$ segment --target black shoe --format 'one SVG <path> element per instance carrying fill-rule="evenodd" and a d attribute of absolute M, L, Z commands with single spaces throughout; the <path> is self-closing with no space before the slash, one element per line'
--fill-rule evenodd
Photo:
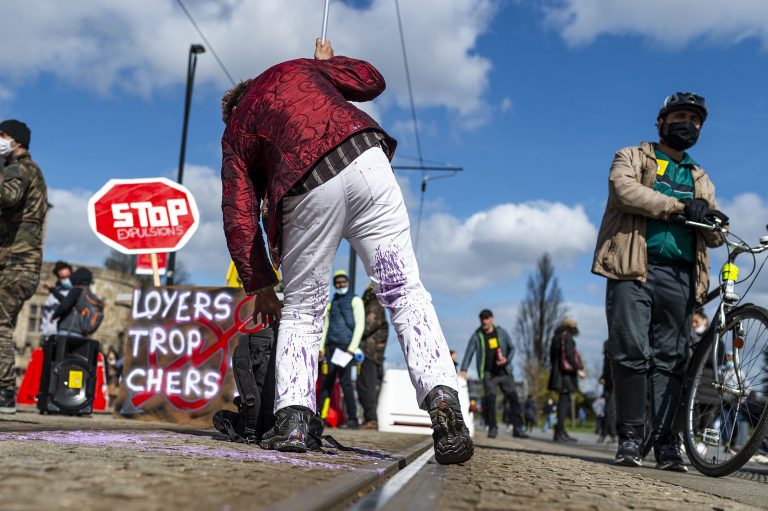
<path fill-rule="evenodd" d="M 473 456 L 474 450 L 473 443 L 463 419 L 456 390 L 443 386 L 437 386 L 428 393 L 425 402 L 432 422 L 435 459 L 439 464 L 452 464 L 466 462 Z"/>
<path fill-rule="evenodd" d="M 9 414 L 16 414 L 16 408 L 15 393 L 14 389 L 0 389 L 0 413 Z"/>
<path fill-rule="evenodd" d="M 642 466 L 642 457 L 638 443 L 631 439 L 623 439 L 620 444 L 615 459 L 615 463 L 621 465 L 632 467 L 638 467 Z"/>
<path fill-rule="evenodd" d="M 579 440 L 575 438 L 570 436 L 567 432 L 568 431 L 563 431 L 563 435 L 567 441 L 573 443 L 577 443 L 578 441 Z"/>
<path fill-rule="evenodd" d="M 596 442 L 597 444 L 601 444 L 605 442 L 606 442 L 606 436 L 604 435 L 600 435 L 597 440 Z"/>
<path fill-rule="evenodd" d="M 526 439 L 530 437 L 529 436 L 522 428 L 514 428 L 512 434 L 513 437 L 516 438 Z"/>
<path fill-rule="evenodd" d="M 662 470 L 665 470 L 679 472 L 688 472 L 687 468 L 684 464 L 681 456 L 679 446 L 675 444 L 654 446 L 654 452 L 657 462 L 655 468 Z"/>
<path fill-rule="evenodd" d="M 349 429 L 356 430 L 360 427 L 359 423 L 357 419 L 349 419 L 343 424 L 339 426 L 339 429 Z"/>
<path fill-rule="evenodd" d="M 265 449 L 273 449 L 283 452 L 292 452 L 303 453 L 310 449 L 307 444 L 309 437 L 310 422 L 315 414 L 308 408 L 301 406 L 289 406 L 279 410 L 276 414 L 276 422 L 274 426 L 264 434 L 259 445 Z"/>
<path fill-rule="evenodd" d="M 498 428 L 496 427 L 492 428 L 491 427 L 488 431 L 488 438 L 496 438 L 498 435 Z"/>
<path fill-rule="evenodd" d="M 558 443 L 570 443 L 570 442 L 563 434 L 559 432 L 555 432 L 553 439 L 553 442 Z"/>

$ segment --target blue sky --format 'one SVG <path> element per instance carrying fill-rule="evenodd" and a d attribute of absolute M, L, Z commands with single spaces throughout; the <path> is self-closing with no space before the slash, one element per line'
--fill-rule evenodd
<path fill-rule="evenodd" d="M 451 347 L 461 353 L 483 307 L 494 308 L 499 323 L 512 329 L 527 275 L 541 252 L 552 252 L 567 303 L 582 325 L 581 345 L 589 362 L 596 360 L 605 332 L 602 308 L 604 281 L 588 271 L 607 192 L 607 172 L 616 149 L 655 137 L 655 115 L 663 97 L 677 90 L 693 90 L 705 96 L 712 112 L 691 155 L 711 173 L 720 200 L 738 232 L 755 239 L 768 221 L 765 121 L 768 117 L 767 5 L 752 0 L 729 6 L 706 5 L 690 0 L 561 0 L 454 0 L 450 2 L 401 2 L 424 157 L 465 167 L 461 176 L 429 183 L 419 255 L 425 283 L 431 291 Z M 108 251 L 88 230 L 84 206 L 88 197 L 110 178 L 174 176 L 178 159 L 187 47 L 201 41 L 173 0 L 142 0 L 125 5 L 109 1 L 95 8 L 82 0 L 39 14 L 22 1 L 11 2 L 9 17 L 20 21 L 0 35 L 18 50 L 0 57 L 0 117 L 22 119 L 33 128 L 31 153 L 44 170 L 53 201 L 45 259 L 66 258 L 79 263 L 99 264 Z M 190 0 L 186 3 L 227 66 L 237 78 L 246 78 L 281 60 L 310 56 L 322 14 L 321 1 L 244 0 L 240 2 Z M 201 56 L 189 128 L 187 182 L 199 201 L 204 225 L 180 256 L 198 284 L 215 285 L 222 283 L 227 263 L 218 209 L 221 122 L 217 103 L 229 83 L 208 52 Z M 416 156 L 392 0 L 333 3 L 328 33 L 338 53 L 367 59 L 382 70 L 390 86 L 382 97 L 366 107 L 400 142 L 398 155 Z M 415 222 L 419 175 L 403 172 L 399 175 Z M 403 360 L 394 341 L 387 353 L 393 365 Z M 759 283 L 754 297 L 768 297 L 768 284 Z M 347 264 L 343 246 L 337 263 Z"/>

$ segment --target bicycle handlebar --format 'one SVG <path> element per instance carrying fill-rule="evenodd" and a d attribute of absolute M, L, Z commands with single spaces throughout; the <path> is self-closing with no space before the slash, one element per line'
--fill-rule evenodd
<path fill-rule="evenodd" d="M 729 241 L 727 238 L 729 232 L 726 227 L 719 218 L 715 217 L 711 220 L 711 223 L 703 223 L 690 221 L 684 215 L 678 214 L 674 214 L 670 216 L 670 222 L 681 224 L 691 227 L 702 229 L 718 233 L 726 244 L 733 250 L 738 253 L 750 252 L 748 253 L 758 254 L 768 250 L 768 244 L 761 243 L 759 246 L 751 247 L 743 242 L 737 243 Z"/>

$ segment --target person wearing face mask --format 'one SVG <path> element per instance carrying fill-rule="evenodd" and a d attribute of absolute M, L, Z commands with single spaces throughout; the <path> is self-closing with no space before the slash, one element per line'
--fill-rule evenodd
<path fill-rule="evenodd" d="M 709 324 L 707 315 L 705 314 L 703 310 L 699 309 L 694 312 L 692 320 L 692 331 L 691 336 L 692 340 L 691 345 L 694 346 L 701 340 L 707 329 Z"/>
<path fill-rule="evenodd" d="M 52 287 L 44 283 L 44 287 L 49 290 L 49 294 L 42 308 L 41 327 L 40 325 L 42 341 L 46 342 L 51 336 L 56 335 L 58 328 L 58 320 L 54 320 L 52 317 L 59 304 L 63 301 L 72 287 L 71 277 L 72 271 L 72 267 L 66 261 L 57 261 L 54 266 L 52 273 L 56 276 L 57 280 Z"/>
<path fill-rule="evenodd" d="M 597 242 L 592 271 L 607 278 L 606 308 L 609 336 L 607 351 L 614 383 L 619 441 L 615 463 L 640 467 L 643 447 L 647 389 L 650 384 L 652 436 L 657 469 L 686 471 L 680 453 L 679 440 L 671 430 L 673 415 L 681 397 L 683 376 L 689 353 L 691 318 L 695 305 L 703 303 L 709 287 L 709 264 L 707 248 L 722 245 L 721 238 L 710 231 L 697 229 L 673 221 L 678 214 L 696 223 L 717 218 L 727 225 L 728 217 L 718 210 L 714 187 L 707 174 L 687 152 L 698 140 L 708 115 L 705 99 L 697 94 L 678 92 L 666 98 L 656 118 L 659 141 L 622 149 L 616 153 L 609 175 L 609 195 Z"/>
<path fill-rule="evenodd" d="M 42 259 L 43 230 L 48 206 L 46 185 L 42 172 L 29 153 L 31 132 L 27 125 L 17 120 L 0 121 L 0 159 L 3 163 L 0 172 L 0 413 L 15 413 L 15 348 L 13 337 L 18 315 L 23 305 L 35 292 L 38 286 Z"/>
<path fill-rule="evenodd" d="M 342 350 L 353 356 L 357 350 L 363 335 L 365 327 L 365 308 L 362 299 L 349 292 L 349 278 L 344 270 L 335 271 L 333 282 L 335 293 L 324 317 L 323 332 L 321 343 L 321 357 L 326 357 L 329 369 L 322 382 L 319 401 L 321 418 L 326 419 L 331 397 L 337 375 L 343 392 L 347 418 L 345 426 L 351 429 L 357 429 L 359 425 L 357 417 L 357 407 L 352 379 L 352 369 L 355 364 L 351 361 L 342 367 L 332 362 L 335 350 Z"/>

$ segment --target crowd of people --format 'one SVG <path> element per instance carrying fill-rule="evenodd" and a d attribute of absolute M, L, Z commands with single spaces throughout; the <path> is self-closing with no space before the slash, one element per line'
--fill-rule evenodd
<path fill-rule="evenodd" d="M 469 461 L 475 451 L 459 405 L 456 358 L 450 353 L 429 294 L 421 283 L 403 197 L 390 165 L 397 142 L 367 114 L 350 103 L 371 100 L 384 91 L 385 81 L 376 68 L 364 61 L 335 55 L 329 41 L 316 41 L 315 58 L 284 62 L 230 90 L 221 101 L 226 128 L 222 140 L 222 206 L 226 241 L 246 292 L 254 297 L 255 317 L 277 324 L 275 426 L 262 436 L 262 448 L 303 451 L 314 414 L 324 415 L 337 377 L 343 390 L 349 428 L 359 427 L 351 360 L 358 362 L 357 394 L 363 409 L 362 428 L 377 428 L 376 397 L 381 381 L 388 326 L 385 309 L 401 344 L 419 406 L 431 415 L 435 454 L 439 464 Z M 667 97 L 655 118 L 659 139 L 617 151 L 608 179 L 608 200 L 598 236 L 592 272 L 607 278 L 606 313 L 608 328 L 603 375 L 604 397 L 594 408 L 601 420 L 600 439 L 618 439 L 616 463 L 639 467 L 647 423 L 658 469 L 685 471 L 671 421 L 682 391 L 682 376 L 691 350 L 691 323 L 704 320 L 693 312 L 703 302 L 709 287 L 708 249 L 723 243 L 714 233 L 673 221 L 677 215 L 697 224 L 714 219 L 726 225 L 729 218 L 719 211 L 710 177 L 686 151 L 696 143 L 708 114 L 703 96 L 679 92 Z M 0 412 L 15 411 L 14 343 L 11 337 L 22 305 L 36 292 L 40 278 L 43 234 L 48 205 L 44 176 L 29 154 L 31 130 L 19 120 L 0 121 L 0 156 L 3 160 L 0 194 Z M 513 436 L 525 438 L 536 417 L 536 403 L 530 395 L 522 407 L 511 371 L 515 351 L 508 331 L 495 324 L 492 311 L 480 312 L 480 325 L 472 335 L 457 373 L 465 378 L 472 358 L 484 391 L 488 437 L 497 436 L 496 399 L 500 389 Z M 59 262 L 55 269 L 57 279 L 46 302 L 45 335 L 90 335 L 99 324 L 99 300 L 90 289 L 92 274 Z M 566 416 L 585 369 L 575 343 L 579 326 L 568 318 L 556 327 L 550 346 L 548 389 L 557 397 L 544 405 L 544 429 L 553 428 L 555 442 L 575 441 L 565 429 Z M 349 292 L 349 277 L 342 272 L 333 276 L 334 295 L 329 304 L 325 290 L 335 252 L 343 237 L 351 243 L 373 283 L 360 299 Z M 282 267 L 285 301 L 277 300 L 273 265 Z M 314 391 L 318 371 L 323 373 L 318 402 Z M 119 378 L 116 353 L 111 378 Z M 262 223 L 270 249 L 265 248 Z"/>

